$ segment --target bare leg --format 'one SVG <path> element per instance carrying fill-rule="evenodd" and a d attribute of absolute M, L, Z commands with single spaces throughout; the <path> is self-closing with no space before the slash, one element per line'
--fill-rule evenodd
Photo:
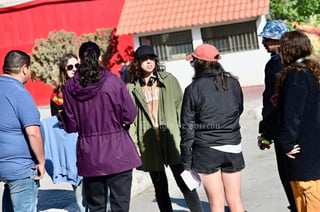
<path fill-rule="evenodd" d="M 222 179 L 223 181 L 226 198 L 226 200 L 231 212 L 244 212 L 244 207 L 242 202 L 241 193 L 241 172 L 239 171 L 240 172 L 230 173 L 222 172 Z"/>
<path fill-rule="evenodd" d="M 222 184 L 221 173 L 222 172 L 218 171 L 217 172 L 209 174 L 200 174 L 203 185 L 210 205 L 211 211 L 212 212 L 224 212 L 224 193 Z"/>

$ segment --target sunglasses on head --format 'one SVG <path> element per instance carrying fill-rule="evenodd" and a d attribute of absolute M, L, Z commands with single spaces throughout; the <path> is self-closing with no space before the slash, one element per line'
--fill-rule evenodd
<path fill-rule="evenodd" d="M 74 68 L 75 66 L 75 69 L 79 70 L 78 69 L 80 64 L 78 63 L 74 65 L 71 64 L 67 66 L 67 70 L 70 71 L 72 71 Z"/>

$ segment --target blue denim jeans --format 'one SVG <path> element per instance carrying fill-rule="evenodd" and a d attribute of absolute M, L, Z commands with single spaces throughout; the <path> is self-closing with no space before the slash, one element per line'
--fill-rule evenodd
<path fill-rule="evenodd" d="M 36 177 L 36 172 L 32 172 L 30 177 L 24 179 L 18 180 L 2 180 L 5 184 L 4 192 L 3 193 L 2 212 L 36 212 L 37 210 L 37 201 L 39 182 L 34 180 L 35 175 Z"/>

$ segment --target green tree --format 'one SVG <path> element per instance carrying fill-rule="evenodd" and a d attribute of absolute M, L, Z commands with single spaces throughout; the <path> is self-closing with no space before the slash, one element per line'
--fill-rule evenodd
<path fill-rule="evenodd" d="M 269 18 L 272 19 L 280 19 L 285 20 L 289 23 L 297 22 L 300 23 L 311 23 L 317 25 L 320 23 L 320 4 L 319 0 L 270 0 L 270 9 Z"/>
<path fill-rule="evenodd" d="M 300 22 L 310 23 L 317 24 L 317 26 L 320 22 L 320 14 L 319 16 L 320 10 L 320 4 L 319 0 L 300 0 L 298 3 L 297 7 L 297 11 L 300 17 L 299 23 Z"/>
<path fill-rule="evenodd" d="M 297 10 L 295 9 L 298 0 L 270 0 L 270 4 L 269 17 L 271 19 L 293 20 L 295 20 L 298 16 Z"/>
<path fill-rule="evenodd" d="M 319 28 L 320 22 L 320 0 L 270 0 L 270 4 L 269 17 L 267 18 L 274 19 L 280 19 L 285 20 L 290 28 L 292 29 L 294 28 L 302 30 L 308 35 L 311 41 L 314 48 L 314 51 L 312 56 L 319 60 L 320 58 L 320 26 Z"/>

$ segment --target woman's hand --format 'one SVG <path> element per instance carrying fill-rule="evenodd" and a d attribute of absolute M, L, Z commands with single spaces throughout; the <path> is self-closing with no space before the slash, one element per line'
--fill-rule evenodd
<path fill-rule="evenodd" d="M 289 152 L 285 154 L 290 158 L 295 159 L 295 156 L 294 155 L 298 153 L 300 153 L 300 149 L 301 149 L 299 145 L 297 144 L 298 145 L 294 145 L 293 149 Z"/>

